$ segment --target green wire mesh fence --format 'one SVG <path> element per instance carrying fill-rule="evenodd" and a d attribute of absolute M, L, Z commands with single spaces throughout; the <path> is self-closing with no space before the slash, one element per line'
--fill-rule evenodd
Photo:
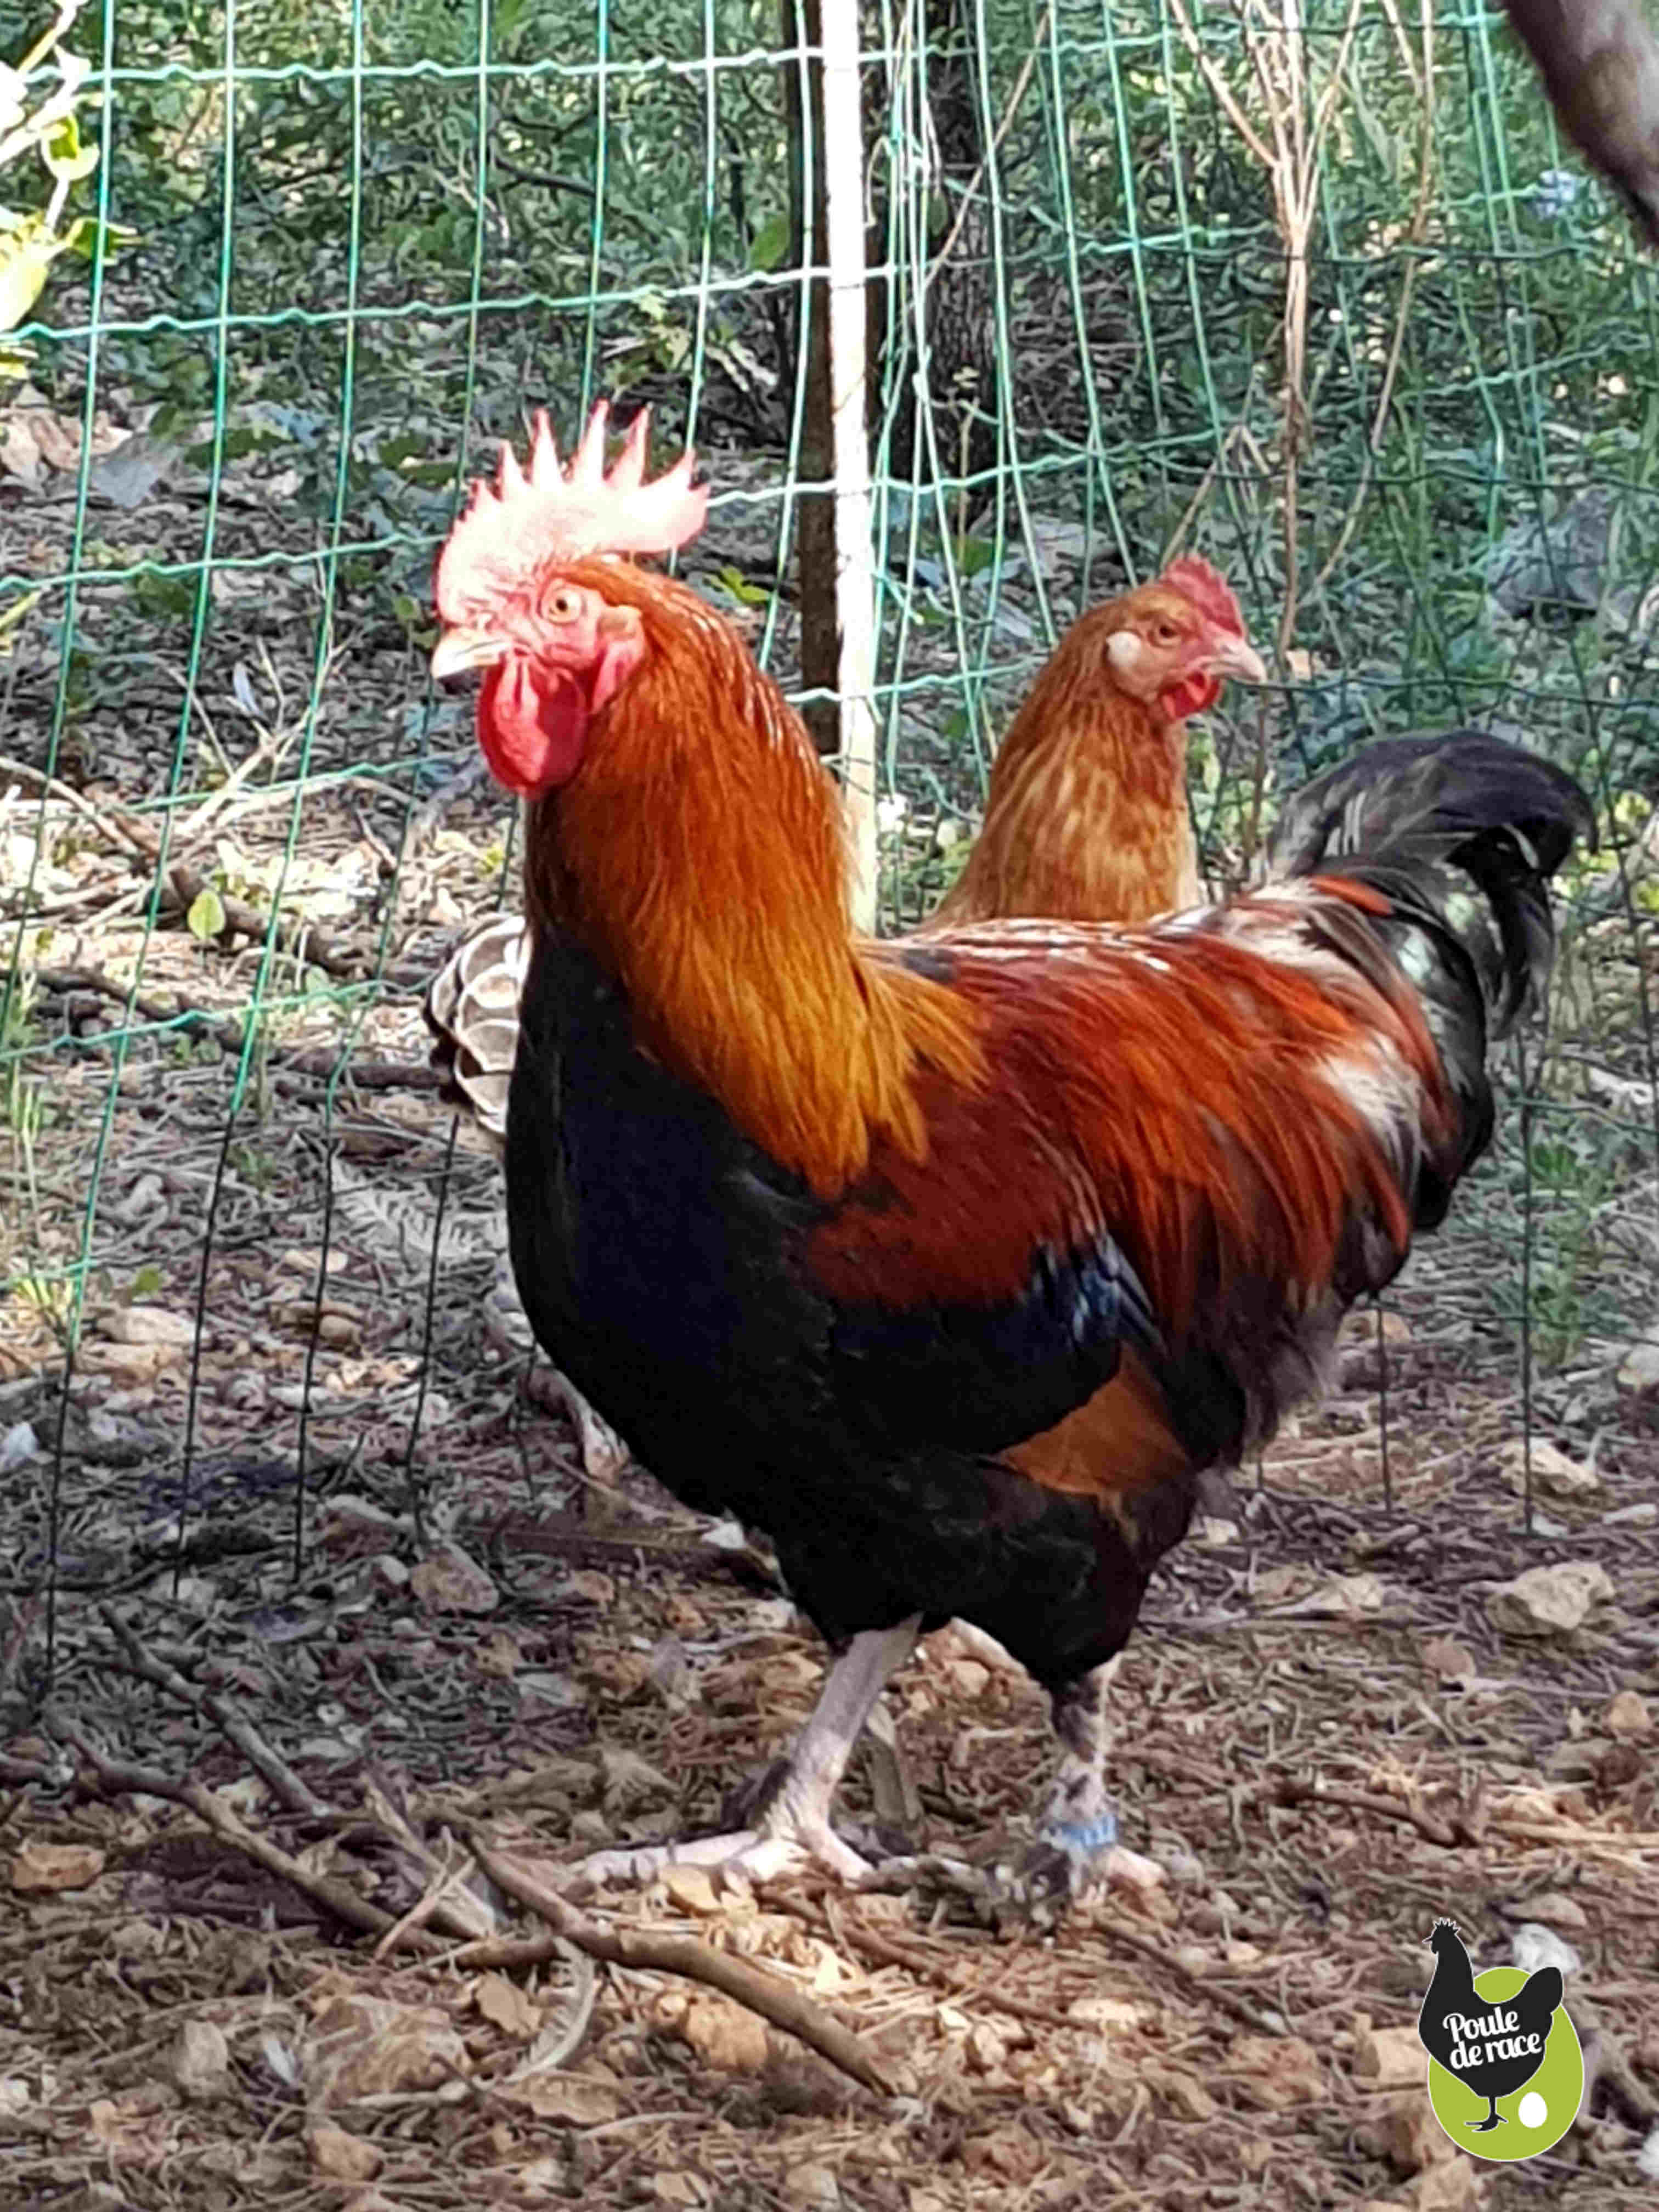
<path fill-rule="evenodd" d="M 467 482 L 542 404 L 568 434 L 596 394 L 655 408 L 659 445 L 695 439 L 716 493 L 689 571 L 797 692 L 805 664 L 793 556 L 810 446 L 811 210 L 826 158 L 811 127 L 811 15 L 732 0 L 570 7 L 557 0 L 86 3 L 7 30 L 0 87 L 0 1430 L 11 1589 L 97 1586 L 96 1504 L 115 1468 L 143 1469 L 140 1516 L 175 1565 L 252 1483 L 291 1498 L 297 1558 L 318 1486 L 441 1486 L 487 1420 L 469 1393 L 492 1344 L 479 1305 L 496 1258 L 494 1185 L 426 1084 L 418 995 L 455 927 L 513 896 L 510 816 L 465 770 L 469 713 L 428 686 L 430 562 Z M 1414 1297 L 1474 1378 L 1536 1391 L 1555 1425 L 1577 1424 L 1650 1318 L 1657 1139 L 1649 1005 L 1659 729 L 1655 284 L 1603 189 L 1562 151 L 1528 64 L 1490 9 L 1432 0 L 1098 6 L 1082 0 L 867 0 L 861 20 L 884 912 L 919 916 L 951 869 L 1012 702 L 1076 611 L 1185 547 L 1229 573 L 1280 680 L 1194 732 L 1194 803 L 1214 883 L 1248 872 L 1279 787 L 1381 732 L 1463 719 L 1522 732 L 1590 784 L 1609 842 L 1574 876 L 1553 1041 L 1516 1069 L 1508 1140 Z"/>

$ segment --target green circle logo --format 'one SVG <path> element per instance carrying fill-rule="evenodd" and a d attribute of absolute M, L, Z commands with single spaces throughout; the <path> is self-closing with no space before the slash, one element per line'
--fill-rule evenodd
<path fill-rule="evenodd" d="M 1584 2065 L 1579 2039 L 1561 2002 L 1561 1976 L 1553 1966 L 1528 1974 L 1516 1966 L 1492 1967 L 1475 1976 L 1468 1972 L 1467 1955 L 1450 1923 L 1439 1923 L 1432 1940 L 1440 1962 L 1419 2017 L 1419 2035 L 1429 2052 L 1428 2087 L 1431 2107 L 1448 2137 L 1474 2156 L 1489 2161 L 1516 2162 L 1549 2150 L 1564 2136 L 1577 2115 L 1584 2088 Z"/>

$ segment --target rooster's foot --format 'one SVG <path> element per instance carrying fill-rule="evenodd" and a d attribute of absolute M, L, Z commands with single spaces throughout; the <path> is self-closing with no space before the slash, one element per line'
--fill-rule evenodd
<path fill-rule="evenodd" d="M 967 1898 L 981 1917 L 1000 1925 L 1021 1923 L 1043 1927 L 1053 1925 L 1072 1905 L 1116 1888 L 1144 1898 L 1164 1882 L 1164 1870 L 1155 1863 L 1116 1844 L 1114 1822 L 1077 1834 L 1066 1835 L 1051 1829 L 1033 1842 L 976 1862 L 936 1853 L 888 1859 L 870 1872 L 863 1887 L 892 1890 L 921 1886 L 951 1890 Z"/>
<path fill-rule="evenodd" d="M 801 1821 L 769 1825 L 660 1845 L 607 1850 L 590 1855 L 570 1869 L 573 1881 L 581 1887 L 645 1885 L 676 1868 L 701 1868 L 725 1878 L 738 1877 L 758 1885 L 811 1871 L 823 1872 L 852 1887 L 866 1882 L 872 1872 L 870 1862 L 826 1824 Z"/>
<path fill-rule="evenodd" d="M 648 1881 L 674 1866 L 714 1869 L 761 1882 L 813 1869 L 851 1887 L 866 1883 L 872 1871 L 869 1861 L 830 1826 L 833 1801 L 848 1759 L 890 1673 L 914 1650 L 921 1623 L 919 1615 L 888 1629 L 856 1635 L 838 1658 L 813 1714 L 782 1767 L 770 1771 L 749 1790 L 730 1832 L 668 1845 L 599 1853 L 571 1870 L 580 1882 Z"/>

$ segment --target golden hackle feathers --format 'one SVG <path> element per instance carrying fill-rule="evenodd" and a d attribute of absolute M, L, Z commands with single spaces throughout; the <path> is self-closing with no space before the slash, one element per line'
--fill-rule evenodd
<path fill-rule="evenodd" d="M 570 568 L 566 577 L 640 613 L 647 645 L 641 665 L 604 715 L 579 775 L 531 813 L 526 860 L 526 908 L 532 924 L 571 930 L 623 986 L 643 1042 L 654 1055 L 717 1097 L 746 1134 L 827 1195 L 861 1173 L 884 1133 L 908 1153 L 925 1149 L 926 1128 L 912 1079 L 924 1062 L 968 1080 L 980 1066 L 973 1012 L 939 984 L 867 961 L 851 929 L 845 832 L 838 793 L 796 716 L 725 618 L 676 580 L 630 567 L 595 562 Z"/>
<path fill-rule="evenodd" d="M 545 412 L 536 416 L 526 469 L 508 443 L 504 443 L 494 484 L 480 479 L 440 555 L 434 585 L 438 612 L 444 623 L 459 628 L 497 613 L 503 604 L 532 590 L 550 567 L 600 554 L 664 553 L 676 550 L 700 531 L 707 516 L 708 488 L 691 483 L 694 455 L 689 448 L 674 465 L 653 481 L 646 477 L 649 410 L 641 410 L 629 424 L 617 459 L 605 466 L 609 407 L 601 400 L 568 464 L 562 465 Z"/>

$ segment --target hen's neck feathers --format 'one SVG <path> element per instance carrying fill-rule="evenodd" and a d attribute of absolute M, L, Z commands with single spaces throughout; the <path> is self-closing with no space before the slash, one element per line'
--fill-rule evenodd
<path fill-rule="evenodd" d="M 951 924 L 1019 915 L 1132 923 L 1200 903 L 1202 893 L 1186 793 L 1186 730 L 1119 690 L 1105 648 L 1121 618 L 1115 605 L 1084 616 L 1064 637 L 1036 681 L 1005 738 L 993 768 L 984 823 L 960 877 L 941 903 L 933 920 Z"/>
<path fill-rule="evenodd" d="M 532 810 L 526 857 L 526 908 L 533 927 L 561 930 L 580 940 L 628 995 L 641 1044 L 718 1100 L 744 1132 L 824 1196 L 838 1193 L 866 1167 L 873 1142 L 884 1134 L 919 1158 L 927 1138 L 912 1080 L 926 1061 L 965 1080 L 981 1066 L 974 1016 L 951 993 L 888 962 L 854 938 L 849 919 L 844 830 L 837 795 L 799 720 L 724 619 L 674 580 L 611 563 L 592 563 L 570 576 L 640 611 L 648 643 L 642 665 L 598 719 L 579 775 Z"/>

